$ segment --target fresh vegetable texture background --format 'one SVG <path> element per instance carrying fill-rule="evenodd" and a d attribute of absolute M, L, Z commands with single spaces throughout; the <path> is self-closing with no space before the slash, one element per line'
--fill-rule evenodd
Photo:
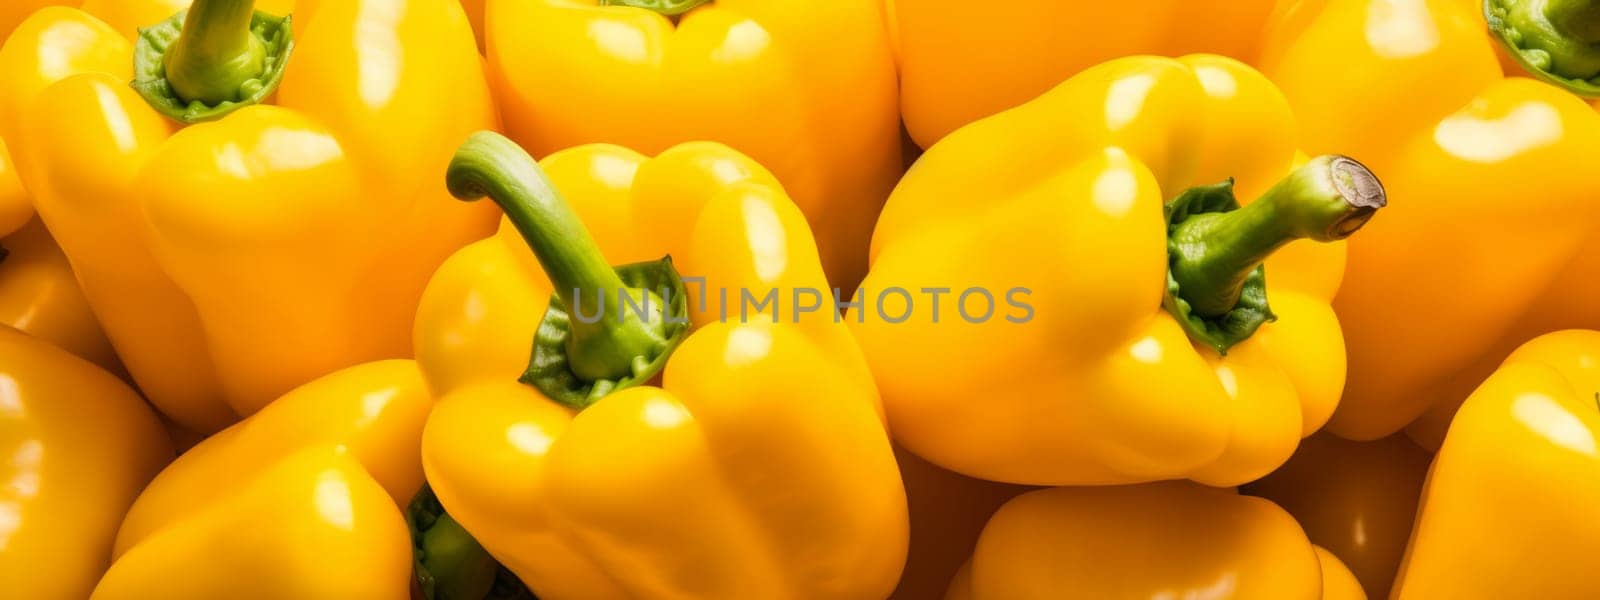
<path fill-rule="evenodd" d="M 30 600 L 1184 599 L 1588 599 L 1600 597 L 1600 519 L 1600 177 L 1600 0 L 1007 0 L 0 0 L 0 597 Z"/>

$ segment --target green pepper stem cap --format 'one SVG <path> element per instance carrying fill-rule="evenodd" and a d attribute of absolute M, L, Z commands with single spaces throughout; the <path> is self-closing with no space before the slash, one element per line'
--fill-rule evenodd
<path fill-rule="evenodd" d="M 1194 338 L 1225 354 L 1228 348 L 1250 337 L 1263 323 L 1275 319 L 1267 302 L 1263 262 L 1276 250 L 1297 238 L 1326 242 L 1345 239 L 1365 225 L 1374 214 L 1387 203 L 1383 186 L 1371 171 L 1352 158 L 1324 154 L 1295 170 L 1249 206 L 1241 208 L 1234 196 L 1232 181 L 1189 189 L 1167 205 L 1169 266 L 1168 291 L 1164 305 Z"/>
<path fill-rule="evenodd" d="M 702 5 L 709 3 L 713 0 L 600 0 L 600 6 L 627 6 L 649 10 L 670 18 L 676 18 Z"/>
<path fill-rule="evenodd" d="M 218 119 L 242 107 L 260 103 L 270 96 L 280 83 L 294 46 L 291 18 L 278 17 L 253 10 L 254 0 L 196 0 L 191 8 L 150 27 L 140 29 L 135 48 L 133 88 L 157 111 L 184 124 Z"/>
<path fill-rule="evenodd" d="M 532 600 L 533 596 L 522 582 L 502 566 L 446 511 L 429 486 L 425 485 L 406 508 L 406 519 L 412 540 L 414 560 L 414 600 Z"/>
<path fill-rule="evenodd" d="M 535 255 L 556 290 L 534 340 L 534 350 L 522 381 L 540 389 L 550 398 L 580 409 L 612 391 L 651 380 L 688 331 L 688 306 L 683 282 L 668 258 L 655 262 L 612 268 L 576 214 L 530 155 L 503 135 L 485 131 L 474 134 L 459 148 L 447 170 L 446 185 L 456 198 L 469 201 L 487 196 L 499 205 Z"/>
<path fill-rule="evenodd" d="M 1483 6 L 1485 19 L 1490 31 L 1513 59 L 1531 75 L 1587 98 L 1600 98 L 1600 0 L 1485 0 Z"/>

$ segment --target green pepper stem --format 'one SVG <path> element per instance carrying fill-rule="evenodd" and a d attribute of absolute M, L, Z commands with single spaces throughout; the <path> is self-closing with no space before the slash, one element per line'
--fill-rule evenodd
<path fill-rule="evenodd" d="M 1546 0 L 1544 14 L 1554 28 L 1561 33 L 1582 43 L 1589 44 L 1600 44 L 1600 0 Z"/>
<path fill-rule="evenodd" d="M 582 223 L 531 156 L 513 142 L 500 134 L 486 131 L 475 133 L 459 148 L 448 168 L 446 181 L 449 191 L 457 198 L 470 201 L 487 196 L 499 205 L 535 254 L 554 287 L 556 294 L 573 315 L 567 356 L 574 375 L 592 381 L 631 375 L 638 361 L 656 356 L 669 345 L 665 318 L 636 318 L 641 306 L 648 304 L 651 312 L 665 312 L 665 302 L 649 291 L 627 288 Z M 625 294 L 631 304 L 623 307 Z"/>
<path fill-rule="evenodd" d="M 1237 305 L 1245 279 L 1275 251 L 1295 239 L 1307 238 L 1323 242 L 1344 239 L 1362 227 L 1387 202 L 1381 185 L 1371 171 L 1356 161 L 1343 156 L 1327 155 L 1315 158 L 1286 177 L 1255 202 L 1232 212 L 1197 214 L 1179 224 L 1170 236 L 1176 253 L 1170 269 L 1181 290 L 1183 298 L 1197 315 L 1212 317 L 1226 314 Z"/>
<path fill-rule="evenodd" d="M 603 292 L 621 289 L 623 284 L 582 223 L 531 156 L 509 139 L 497 134 L 480 132 L 473 135 L 458 151 L 448 169 L 447 184 L 452 194 L 459 199 L 474 200 L 487 195 L 500 206 L 534 252 L 555 287 L 556 292 L 568 306 L 598 306 Z"/>
<path fill-rule="evenodd" d="M 1600 98 L 1600 0 L 1483 0 L 1484 14 L 1489 31 L 1513 60 L 1530 75 L 1561 87 L 1582 97 Z"/>
<path fill-rule="evenodd" d="M 182 100 L 213 105 L 242 99 L 241 87 L 248 81 L 259 78 L 267 71 L 265 45 L 251 30 L 254 0 L 196 0 L 187 13 L 182 31 L 165 57 L 166 76 L 174 91 Z"/>
<path fill-rule="evenodd" d="M 433 595 L 434 600 L 478 600 L 487 596 L 493 588 L 499 565 L 466 530 L 447 513 L 440 513 L 430 527 L 420 533 L 420 547 L 425 558 L 424 565 L 434 582 Z"/>
<path fill-rule="evenodd" d="M 709 3 L 713 0 L 600 0 L 600 4 L 604 6 L 627 6 L 649 10 L 656 12 L 670 18 L 677 18 L 702 5 Z"/>

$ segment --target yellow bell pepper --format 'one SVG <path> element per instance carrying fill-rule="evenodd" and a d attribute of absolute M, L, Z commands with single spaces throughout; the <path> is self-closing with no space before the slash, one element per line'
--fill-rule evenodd
<path fill-rule="evenodd" d="M 108 566 L 111 549 L 122 516 L 142 488 L 173 456 L 173 449 L 159 420 L 139 396 L 121 381 L 84 360 L 12 328 L 0 324 L 0 455 L 7 458 L 0 462 L 0 576 L 9 597 L 34 599 L 85 598 Z"/>
<path fill-rule="evenodd" d="M 889 0 L 890 22 L 896 36 L 902 113 L 911 138 L 925 149 L 963 125 L 1026 102 L 1090 66 L 1119 57 L 1143 54 L 1174 56 L 1196 53 L 1215 53 L 1247 61 L 1255 55 L 1261 29 L 1274 9 L 1275 0 L 1229 0 L 1221 2 L 1175 2 L 1171 0 L 1126 0 L 1118 2 L 1065 2 L 1058 0 L 1009 0 L 982 4 L 959 0 Z"/>
<path fill-rule="evenodd" d="M 1398 208 L 1350 246 L 1349 269 L 1335 304 L 1349 344 L 1350 380 L 1328 430 L 1346 438 L 1368 440 L 1393 434 L 1435 405 L 1453 406 L 1519 342 L 1555 329 L 1600 324 L 1600 305 L 1589 300 L 1600 292 L 1599 180 L 1588 175 L 1600 153 L 1600 117 L 1592 107 L 1557 87 L 1503 73 L 1485 23 L 1482 3 L 1464 0 L 1319 0 L 1297 2 L 1281 13 L 1265 42 L 1261 69 L 1281 87 L 1302 123 L 1302 148 L 1315 152 L 1339 150 L 1379 171 Z"/>
<path fill-rule="evenodd" d="M 122 373 L 122 368 L 85 298 L 66 259 L 41 223 L 34 219 L 31 202 L 16 175 L 4 143 L 0 139 L 0 323 L 49 342 L 115 373 Z"/>
<path fill-rule="evenodd" d="M 4 140 L 0 138 L 0 237 L 6 236 L 20 229 L 32 219 L 34 215 L 32 204 L 17 174 Z"/>
<path fill-rule="evenodd" d="M 486 33 L 484 20 L 486 0 L 459 0 L 466 13 L 474 31 L 480 53 L 486 49 Z"/>
<path fill-rule="evenodd" d="M 0 239 L 0 248 L 6 253 L 0 260 L 0 323 L 51 343 L 116 374 L 122 374 L 122 367 L 82 292 L 66 259 L 42 225 L 36 219 L 17 232 Z"/>
<path fill-rule="evenodd" d="M 199 0 L 187 14 L 164 21 L 136 47 L 94 13 L 57 6 L 34 13 L 0 49 L 0 125 L 40 215 L 71 261 L 87 296 L 135 380 L 155 405 L 181 424 L 199 432 L 214 432 L 306 380 L 361 361 L 410 355 L 407 327 L 427 278 L 448 253 L 491 230 L 493 207 L 454 207 L 437 176 L 448 160 L 450 145 L 495 121 L 468 22 L 456 0 L 368 0 L 295 4 L 293 55 L 288 55 L 289 22 L 251 11 L 249 0 Z M 101 3 L 131 15 L 142 2 Z"/>
<path fill-rule="evenodd" d="M 1321 600 L 1366 600 L 1368 597 L 1354 573 L 1335 555 L 1326 549 L 1319 546 L 1313 546 L 1318 558 L 1323 584 Z"/>
<path fill-rule="evenodd" d="M 150 598 L 185 599 L 407 599 L 410 593 L 411 545 L 402 509 L 421 488 L 423 475 L 417 450 L 432 400 L 414 361 L 393 360 L 364 364 L 342 370 L 298 387 L 252 416 L 198 444 L 161 472 L 132 506 L 116 538 L 113 564 L 92 595 L 95 600 Z"/>
<path fill-rule="evenodd" d="M 1186 482 L 1163 482 L 1133 486 L 1056 488 L 1026 493 L 1005 504 L 986 524 L 969 563 L 953 583 L 946 600 L 1040 600 L 1061 598 L 1066 590 L 1075 598 L 1212 598 L 1289 600 L 1322 598 L 1323 585 L 1318 555 L 1300 528 L 1286 512 L 1266 500 Z"/>
<path fill-rule="evenodd" d="M 1370 442 L 1350 442 L 1323 432 L 1305 440 L 1292 458 L 1277 471 L 1242 488 L 1243 493 L 1264 497 L 1285 509 L 1301 523 L 1311 541 L 1331 551 L 1346 563 L 1368 596 L 1387 598 L 1404 553 L 1431 456 L 1401 434 Z"/>
<path fill-rule="evenodd" d="M 486 8 L 488 67 L 509 135 L 537 157 L 585 143 L 616 143 L 652 155 L 683 142 L 706 140 L 724 143 L 770 167 L 813 226 L 826 273 L 837 286 L 850 287 L 860 280 L 874 220 L 902 170 L 900 119 L 897 104 L 895 66 L 879 0 L 780 1 L 766 0 L 603 0 L 597 3 L 566 0 L 488 0 Z"/>
<path fill-rule="evenodd" d="M 417 356 L 439 401 L 424 430 L 423 461 L 430 484 L 448 513 L 541 598 L 884 598 L 895 585 L 906 551 L 906 501 L 870 375 L 848 332 L 819 296 L 804 299 L 811 313 L 785 310 L 796 290 L 825 290 L 826 283 L 804 217 L 765 168 L 725 146 L 704 141 L 672 147 L 653 159 L 611 145 L 589 145 L 552 154 L 538 165 L 508 139 L 486 132 L 468 140 L 450 169 L 450 187 L 460 198 L 492 197 L 508 214 L 497 235 L 464 248 L 441 267 L 425 293 L 416 323 Z M 770 289 L 781 300 L 752 308 L 741 300 L 746 292 L 762 298 Z M 684 286 L 678 271 L 704 280 Z"/>
<path fill-rule="evenodd" d="M 1600 577 L 1590 565 L 1600 549 L 1600 524 L 1590 516 L 1600 499 L 1600 457 L 1596 440 L 1600 433 L 1600 414 L 1596 404 L 1600 381 L 1600 331 L 1570 330 L 1543 335 L 1518 349 L 1461 405 L 1430 471 L 1406 554 L 1392 597 L 1401 600 L 1443 598 L 1593 598 L 1600 592 Z"/>
<path fill-rule="evenodd" d="M 1600 322 L 1600 315 L 1589 301 L 1593 294 L 1600 294 L 1595 275 L 1600 264 L 1593 259 L 1600 250 L 1600 235 L 1591 232 L 1581 248 L 1573 254 L 1573 260 L 1552 280 L 1547 291 L 1540 295 L 1528 312 L 1516 319 L 1505 333 L 1469 362 L 1449 376 L 1433 382 L 1420 401 L 1425 411 L 1405 428 L 1406 434 L 1428 451 L 1437 451 L 1456 412 L 1478 383 L 1495 370 L 1505 358 L 1525 340 L 1568 327 L 1593 326 Z M 1363 412 L 1381 414 L 1382 408 L 1364 407 Z M 1505 64 L 1507 69 L 1522 69 L 1518 64 Z M 1352 421 L 1360 419 L 1361 415 L 1352 415 Z M 1502 58 L 1502 63 L 1509 63 L 1510 59 Z"/>
<path fill-rule="evenodd" d="M 1339 327 L 1328 302 L 1338 288 L 1344 258 L 1341 244 L 1287 244 L 1298 237 L 1330 242 L 1351 234 L 1384 204 L 1383 189 L 1368 170 L 1346 157 L 1322 156 L 1295 168 L 1294 122 L 1280 94 L 1258 73 L 1231 58 L 1199 54 L 1177 60 L 1141 56 L 1116 60 L 1085 71 L 1035 101 L 960 129 L 929 149 L 892 195 L 875 232 L 872 267 L 848 321 L 873 367 L 897 442 L 938 465 L 978 478 L 1038 485 L 1119 484 L 1182 478 L 1233 486 L 1265 475 L 1289 458 L 1300 439 L 1319 428 L 1338 402 L 1345 362 Z M 1250 204 L 1237 211 L 1229 183 L 1231 177 Z"/>
<path fill-rule="evenodd" d="M 81 3 L 84 10 L 97 15 L 132 42 L 137 36 L 136 28 L 165 17 L 188 6 L 190 0 L 145 0 L 133 2 L 122 0 L 89 0 Z M 16 173 L 4 140 L 0 138 L 0 236 L 7 235 L 27 222 L 35 213 Z M 4 43 L 16 27 L 34 12 L 48 6 L 72 6 L 80 4 L 78 0 L 10 0 L 0 6 L 0 44 Z M 49 64 L 53 58 L 70 56 L 82 50 L 72 48 L 72 44 L 63 44 L 58 48 L 64 52 L 51 52 L 48 48 L 40 58 L 40 65 Z M 65 37 L 71 30 L 58 30 Z"/>
<path fill-rule="evenodd" d="M 169 17 L 176 12 L 187 8 L 193 0 L 10 0 L 5 7 L 0 7 L 0 43 L 5 42 L 5 37 L 33 13 L 46 7 L 56 6 L 77 7 L 88 13 L 96 16 L 132 42 L 138 38 L 137 29 Z M 275 11 L 286 10 L 295 0 L 261 0 L 262 7 Z M 65 43 L 64 48 L 72 45 Z"/>
<path fill-rule="evenodd" d="M 4 41 L 19 24 L 35 11 L 47 6 L 54 6 L 75 4 L 74 0 L 9 0 L 4 3 L 0 3 L 0 42 Z"/>

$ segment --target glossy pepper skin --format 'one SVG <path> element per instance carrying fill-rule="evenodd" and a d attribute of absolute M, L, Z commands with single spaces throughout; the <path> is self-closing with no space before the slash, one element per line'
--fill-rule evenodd
<path fill-rule="evenodd" d="M 136 29 L 170 16 L 175 12 L 187 7 L 192 0 L 10 0 L 0 7 L 0 44 L 4 41 L 18 26 L 35 12 L 51 6 L 78 7 L 97 16 L 115 28 L 131 41 L 138 35 Z M 293 0 L 266 0 L 261 5 L 277 8 Z"/>
<path fill-rule="evenodd" d="M 1208 52 L 1245 60 L 1253 58 L 1259 38 L 1255 33 L 1265 24 L 1276 3 L 1272 0 L 1231 0 L 1224 2 L 1186 2 L 1170 0 L 1130 0 L 1119 2 L 1064 2 L 1057 0 L 1018 0 L 990 3 L 974 3 L 955 0 L 887 0 L 900 68 L 900 103 L 907 130 L 918 145 L 927 148 L 961 126 L 1031 100 L 1079 72 L 1107 60 L 1130 55 L 1149 54 L 1172 56 Z"/>
<path fill-rule="evenodd" d="M 112 567 L 93 592 L 94 600 L 161 597 L 175 599 L 233 598 L 248 599 L 303 598 L 408 599 L 412 546 L 401 509 L 422 486 L 422 470 L 417 449 L 432 400 L 414 361 L 390 360 L 350 367 L 298 387 L 252 416 L 198 444 L 161 472 L 132 506 L 117 535 Z"/>
<path fill-rule="evenodd" d="M 1451 408 L 1517 344 L 1542 332 L 1600 323 L 1600 306 L 1587 300 L 1600 290 L 1600 236 L 1595 236 L 1600 182 L 1587 174 L 1600 152 L 1600 114 L 1564 90 L 1501 70 L 1478 2 L 1451 0 L 1321 0 L 1290 3 L 1270 29 L 1261 61 L 1262 70 L 1280 86 L 1302 123 L 1302 148 L 1311 153 L 1338 149 L 1379 171 L 1397 208 L 1351 244 L 1348 269 L 1335 304 L 1348 340 L 1351 378 L 1328 430 L 1349 439 L 1370 440 L 1393 434 L 1437 404 Z M 1340 99 L 1357 93 L 1359 103 Z"/>
<path fill-rule="evenodd" d="M 122 367 L 102 329 L 96 320 L 67 260 L 39 221 L 34 220 L 16 232 L 0 239 L 0 247 L 7 253 L 0 261 L 0 323 L 53 344 L 118 375 L 122 375 Z"/>
<path fill-rule="evenodd" d="M 848 288 L 861 279 L 873 221 L 902 170 L 895 67 L 880 2 L 873 0 L 723 0 L 659 4 L 695 6 L 692 11 L 670 18 L 636 6 L 656 3 L 638 0 L 619 0 L 597 3 L 566 0 L 488 0 L 486 8 L 488 67 L 509 135 L 536 157 L 585 143 L 614 143 L 652 155 L 683 142 L 709 140 L 727 144 L 770 168 L 813 226 L 825 271 L 833 283 Z"/>
<path fill-rule="evenodd" d="M 293 11 L 296 45 L 273 101 L 240 109 L 215 121 L 180 128 L 127 86 L 134 58 L 122 31 L 89 12 L 57 7 L 34 13 L 0 51 L 0 124 L 40 215 L 71 261 L 91 303 L 136 382 L 157 407 L 190 430 L 214 432 L 306 380 L 366 360 L 410 355 L 407 327 L 426 279 L 449 252 L 491 230 L 493 207 L 456 207 L 437 178 L 452 144 L 495 121 L 467 20 L 455 0 L 361 0 L 350 2 L 261 3 L 257 8 Z M 111 3 L 124 14 L 142 3 Z"/>
<path fill-rule="evenodd" d="M 74 3 L 70 0 L 13 0 L 0 5 L 0 43 L 4 40 L 20 23 L 36 10 L 48 6 L 69 5 Z"/>
<path fill-rule="evenodd" d="M 651 158 L 617 146 L 591 145 L 562 151 L 539 162 L 553 190 L 570 199 L 576 231 L 552 230 L 524 239 L 509 218 L 497 235 L 464 248 L 443 265 L 428 287 L 416 323 L 417 356 L 439 401 L 423 436 L 423 459 L 430 484 L 449 514 L 541 598 L 885 598 L 896 583 L 906 551 L 906 501 L 869 373 L 849 333 L 826 309 L 772 321 L 776 305 L 740 314 L 739 293 L 778 289 L 785 307 L 794 288 L 827 288 L 804 217 L 768 170 L 724 145 L 702 142 L 679 145 Z M 530 251 L 529 240 L 590 238 L 597 247 L 592 258 L 614 266 L 670 257 L 680 274 L 706 280 L 687 286 L 691 330 L 669 358 L 660 380 L 614 391 L 578 412 L 516 379 L 528 364 L 530 344 L 554 289 L 545 261 L 563 265 L 558 256 Z M 531 158 L 514 164 L 533 181 Z"/>
<path fill-rule="evenodd" d="M 1099 598 L 1207 597 L 1318 600 L 1324 588 L 1317 553 L 1293 518 L 1269 501 L 1185 482 L 1164 482 L 1131 486 L 1055 488 L 1026 493 L 1002 506 L 984 528 L 970 562 L 949 589 L 946 600 L 1024 600 L 1060 598 L 1063 590 L 1071 590 L 1074 597 Z"/>
<path fill-rule="evenodd" d="M 481 53 L 486 47 L 486 33 L 484 21 L 486 0 L 459 0 L 472 25 L 479 48 Z"/>
<path fill-rule="evenodd" d="M 85 598 L 107 567 L 112 546 L 122 516 L 142 488 L 174 457 L 171 443 L 155 414 L 133 390 L 109 373 L 57 347 L 2 324 L 0 328 L 0 402 L 0 454 L 8 458 L 0 464 L 0 579 L 6 580 L 7 594 L 18 598 Z"/>
<path fill-rule="evenodd" d="M 1404 553 L 1431 456 L 1402 434 L 1370 442 L 1351 442 L 1324 432 L 1308 438 L 1285 465 L 1264 478 L 1241 488 L 1241 492 L 1269 499 L 1291 513 L 1304 528 L 1311 541 L 1337 555 L 1350 569 L 1367 595 L 1376 598 L 1387 598 Z"/>
<path fill-rule="evenodd" d="M 6 236 L 20 229 L 32 219 L 34 215 L 31 201 L 22 185 L 3 139 L 0 139 L 0 236 Z"/>
<path fill-rule="evenodd" d="M 41 223 L 36 220 L 31 198 L 23 186 L 4 140 L 0 138 L 0 322 L 54 344 L 113 372 L 120 373 L 122 368 L 76 281 L 67 260 Z M 18 22 L 36 7 L 30 2 L 17 2 L 0 8 L 0 41 L 4 40 Z"/>
<path fill-rule="evenodd" d="M 1353 572 L 1335 555 L 1326 549 L 1319 546 L 1313 546 L 1318 558 L 1323 582 L 1322 600 L 1366 600 L 1368 596 Z"/>
<path fill-rule="evenodd" d="M 91 310 L 66 258 L 40 222 L 33 218 L 32 203 L 17 176 L 4 144 L 0 140 L 0 323 L 49 342 L 115 373 L 121 373 L 122 367 Z"/>
<path fill-rule="evenodd" d="M 1588 517 L 1600 498 L 1600 459 L 1595 448 L 1600 422 L 1595 396 L 1600 388 L 1600 331 L 1568 330 L 1540 336 L 1515 351 L 1460 407 L 1429 473 L 1406 556 L 1391 597 L 1396 599 L 1537 597 L 1542 598 L 1591 598 L 1600 592 L 1600 578 L 1587 564 L 1600 549 L 1600 524 Z"/>
<path fill-rule="evenodd" d="M 48 6 L 81 6 L 87 11 L 93 12 L 131 40 L 137 35 L 135 27 L 166 17 L 188 5 L 188 0 L 148 0 L 137 2 L 118 0 L 11 0 L 0 6 L 0 44 L 4 43 L 16 27 L 33 13 Z M 0 140 L 0 236 L 7 235 L 27 223 L 34 213 L 31 203 L 17 176 L 4 140 Z M 46 57 L 63 56 L 73 53 L 69 51 L 64 53 L 45 53 Z"/>
<path fill-rule="evenodd" d="M 1033 102 L 967 126 L 932 147 L 900 183 L 880 219 L 861 307 L 846 316 L 876 375 L 896 441 L 936 464 L 976 478 L 1039 485 L 1101 485 L 1188 478 L 1214 485 L 1234 485 L 1258 478 L 1287 460 L 1301 438 L 1319 429 L 1337 403 L 1344 376 L 1344 355 L 1338 321 L 1328 303 L 1340 284 L 1343 245 L 1293 243 L 1266 260 L 1266 288 L 1276 320 L 1221 355 L 1187 337 L 1178 320 L 1163 310 L 1163 274 L 1170 268 L 1162 203 L 1190 186 L 1236 178 L 1240 198 L 1258 198 L 1295 163 L 1294 122 L 1281 96 L 1261 75 L 1233 59 L 1198 54 L 1177 60 L 1142 56 L 1116 60 L 1085 71 Z M 974 324 L 955 312 L 958 295 L 969 289 L 987 290 L 996 300 L 991 318 Z M 881 292 L 896 287 L 914 291 L 931 286 L 953 289 L 938 309 L 924 297 L 910 303 Z M 982 297 L 972 296 L 970 313 L 983 315 Z"/>

